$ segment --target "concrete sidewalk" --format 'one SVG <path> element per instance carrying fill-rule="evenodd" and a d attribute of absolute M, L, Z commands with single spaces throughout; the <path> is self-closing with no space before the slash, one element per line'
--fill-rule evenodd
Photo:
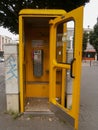
<path fill-rule="evenodd" d="M 80 109 L 80 117 L 79 126 L 79 130 L 98 130 L 98 65 L 96 66 L 97 65 L 93 65 L 91 66 L 83 66 L 82 72 L 81 87 L 81 94 Z"/>
<path fill-rule="evenodd" d="M 82 61 L 82 66 L 98 66 L 98 61 L 88 61 L 90 60 L 86 61 L 84 61 L 86 60 Z"/>
<path fill-rule="evenodd" d="M 11 113 L 6 113 L 6 101 L 5 103 L 6 99 L 5 94 L 4 73 L 4 64 L 2 63 L 0 63 L 0 130 L 73 130 L 73 129 L 69 124 L 67 121 L 60 119 L 53 114 L 54 115 L 48 115 L 38 116 L 34 116 L 31 114 L 25 114 L 18 117 L 17 113 L 9 112 Z"/>
<path fill-rule="evenodd" d="M 6 111 L 5 93 L 4 76 L 4 70 L 3 63 L 0 63 L 0 130 L 68 130 L 72 130 L 70 126 L 66 121 L 60 119 L 54 115 L 50 116 L 37 116 L 37 117 L 30 115 L 32 114 L 24 115 L 20 116 L 19 118 L 15 119 L 17 116 L 17 114 L 13 113 L 7 114 Z M 82 72 L 81 91 L 81 96 L 80 113 L 79 130 L 98 130 L 98 92 L 98 66 L 83 66 L 82 68 Z M 68 128 L 70 127 L 70 129 Z"/>

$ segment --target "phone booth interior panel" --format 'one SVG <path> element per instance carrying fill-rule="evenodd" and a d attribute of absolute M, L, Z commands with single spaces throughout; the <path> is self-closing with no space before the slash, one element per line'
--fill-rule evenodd
<path fill-rule="evenodd" d="M 49 93 L 48 95 L 49 87 L 48 89 L 49 79 L 49 31 L 48 27 L 44 28 L 40 28 L 40 29 L 32 25 L 31 27 L 28 23 L 28 25 L 30 28 L 28 27 L 26 30 L 26 35 L 25 33 L 26 38 L 25 38 L 28 42 L 29 40 L 28 44 L 26 44 L 25 56 L 26 74 L 26 96 L 29 97 L 48 97 Z"/>
<path fill-rule="evenodd" d="M 40 27 L 40 28 L 35 25 L 32 24 L 32 26 L 28 24 L 25 32 L 25 39 L 26 43 L 25 48 L 25 59 L 26 77 L 26 97 L 31 97 L 44 98 L 49 97 L 49 54 L 50 50 L 49 45 L 49 24 L 48 20 L 47 23 L 46 27 Z M 59 86 L 60 87 L 59 83 L 60 81 L 60 73 L 58 69 L 57 74 L 58 72 L 57 77 L 58 81 L 57 82 L 58 92 L 57 92 L 58 94 L 60 90 Z M 46 22 L 45 24 L 43 20 L 43 25 L 45 26 Z M 36 21 L 36 17 L 34 20 Z M 25 21 L 24 24 L 25 26 Z"/>

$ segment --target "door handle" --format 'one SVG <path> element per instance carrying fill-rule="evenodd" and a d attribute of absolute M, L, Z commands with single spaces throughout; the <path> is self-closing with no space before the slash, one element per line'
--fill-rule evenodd
<path fill-rule="evenodd" d="M 71 65 L 70 73 L 70 77 L 72 78 L 76 78 L 75 77 L 73 74 L 73 64 L 76 59 L 74 58 L 73 58 L 70 65 Z"/>

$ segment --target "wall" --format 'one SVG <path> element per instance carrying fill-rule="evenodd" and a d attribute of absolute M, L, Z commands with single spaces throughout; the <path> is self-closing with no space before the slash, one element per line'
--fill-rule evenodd
<path fill-rule="evenodd" d="M 12 110 L 11 111 L 19 112 L 19 91 L 18 76 L 18 44 L 5 44 L 4 46 L 4 50 L 5 66 L 5 82 L 6 94 L 7 110 L 8 111 Z"/>

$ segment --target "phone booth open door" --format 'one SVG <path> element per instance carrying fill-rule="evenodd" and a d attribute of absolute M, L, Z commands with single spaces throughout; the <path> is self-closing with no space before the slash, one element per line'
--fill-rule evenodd
<path fill-rule="evenodd" d="M 74 123 L 74 129 L 77 130 L 78 128 L 78 122 L 79 110 L 80 90 L 80 81 L 81 67 L 82 47 L 82 30 L 83 24 L 82 26 L 83 16 L 83 7 L 81 7 L 68 13 L 58 18 L 53 19 L 55 20 L 50 20 L 50 82 L 49 80 L 50 86 L 49 85 L 50 91 L 50 93 L 49 98 L 52 105 L 53 106 L 60 110 L 72 119 Z M 67 30 L 69 26 L 69 25 L 73 27 L 74 28 L 72 37 L 69 37 L 68 31 Z M 60 89 L 58 86 L 59 83 Z"/>
<path fill-rule="evenodd" d="M 26 9 L 20 11 L 19 18 L 19 74 L 20 96 L 20 112 L 33 112 L 37 113 L 41 111 L 42 113 L 46 112 L 47 114 L 54 110 L 58 115 L 59 111 L 64 115 L 68 117 L 69 122 L 73 125 L 72 129 L 78 130 L 79 103 L 80 97 L 80 82 L 82 51 L 82 35 L 83 7 L 80 7 L 68 13 L 63 10 L 52 10 L 44 9 L 46 10 L 40 9 L 42 10 L 36 9 L 38 10 Z M 71 34 L 69 34 L 70 26 L 72 29 Z"/>

